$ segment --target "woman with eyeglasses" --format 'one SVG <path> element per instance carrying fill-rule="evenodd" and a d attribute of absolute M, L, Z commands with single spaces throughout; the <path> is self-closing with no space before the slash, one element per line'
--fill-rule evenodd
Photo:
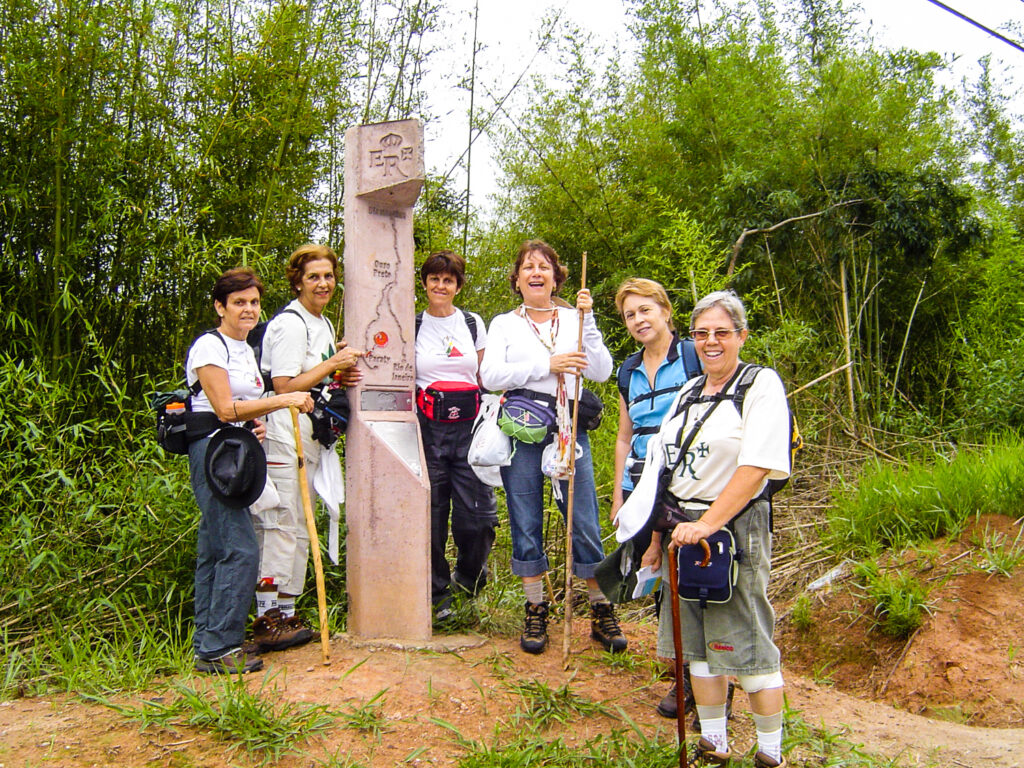
<path fill-rule="evenodd" d="M 690 332 L 705 373 L 683 386 L 660 428 L 648 445 L 648 459 L 636 489 L 619 511 L 617 538 L 625 542 L 650 520 L 655 488 L 664 468 L 668 471 L 666 501 L 675 503 L 681 520 L 670 529 L 668 553 L 673 556 L 677 547 L 696 544 L 728 526 L 742 555 L 731 598 L 725 603 L 679 601 L 683 656 L 688 662 L 702 736 L 696 746 L 695 765 L 726 766 L 731 756 L 727 733 L 726 702 L 729 676 L 735 676 L 749 697 L 757 738 L 756 768 L 775 768 L 786 763 L 781 753 L 783 689 L 779 652 L 773 641 L 774 613 L 767 597 L 771 551 L 770 505 L 765 492 L 769 481 L 787 478 L 790 466 L 790 423 L 784 388 L 778 374 L 770 368 L 748 367 L 738 356 L 748 336 L 745 307 L 733 291 L 717 291 L 701 299 L 692 311 Z M 662 601 L 658 641 L 658 656 L 674 656 L 670 599 Z"/>

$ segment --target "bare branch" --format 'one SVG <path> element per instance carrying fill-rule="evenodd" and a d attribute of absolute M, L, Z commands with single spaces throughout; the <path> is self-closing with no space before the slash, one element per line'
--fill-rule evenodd
<path fill-rule="evenodd" d="M 835 208 L 866 202 L 863 198 L 836 203 L 820 211 L 789 218 L 766 228 L 745 229 L 733 245 L 731 258 L 727 270 L 727 276 L 731 276 L 735 270 L 739 253 L 747 236 L 754 234 L 765 234 L 770 233 L 786 225 L 799 221 L 818 217 Z"/>

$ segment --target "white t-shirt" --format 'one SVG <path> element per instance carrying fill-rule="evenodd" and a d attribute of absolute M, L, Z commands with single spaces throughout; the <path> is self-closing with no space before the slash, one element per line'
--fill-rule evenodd
<path fill-rule="evenodd" d="M 720 495 L 739 466 L 751 466 L 770 470 L 766 480 L 787 478 L 790 470 L 790 429 L 786 399 L 783 384 L 774 370 L 766 368 L 758 372 L 746 394 L 741 416 L 733 402 L 728 399 L 720 402 L 691 442 L 686 456 L 675 471 L 669 489 L 679 500 L 698 499 L 712 501 Z M 654 441 L 661 436 L 666 466 L 671 466 L 678 457 L 678 449 L 693 425 L 713 404 L 709 403 L 694 403 L 684 414 L 669 419 L 660 432 L 648 445 L 648 453 L 654 449 Z M 692 387 L 683 386 L 679 398 Z M 751 498 L 756 497 L 763 488 L 763 483 Z M 669 414 L 677 408 L 674 402 Z M 729 391 L 734 391 L 735 381 Z"/>
<path fill-rule="evenodd" d="M 481 317 L 475 313 L 470 313 L 476 322 L 476 339 L 475 344 L 462 310 L 456 308 L 452 314 L 446 317 L 437 317 L 423 311 L 421 324 L 416 335 L 415 351 L 416 371 L 415 387 L 422 389 L 437 381 L 450 381 L 477 384 L 478 358 L 477 351 L 485 349 L 487 340 L 486 330 Z"/>
<path fill-rule="evenodd" d="M 257 366 L 253 351 L 246 341 L 234 339 L 215 331 L 201 335 L 193 344 L 188 353 L 185 366 L 187 383 L 191 387 L 198 379 L 197 369 L 210 365 L 227 370 L 232 399 L 249 400 L 260 398 L 264 389 L 263 378 Z M 192 411 L 197 412 L 213 412 L 214 410 L 205 392 L 201 391 L 192 398 Z"/>
<path fill-rule="evenodd" d="M 265 374 L 271 378 L 283 376 L 294 377 L 313 368 L 333 355 L 336 350 L 333 328 L 326 317 L 312 315 L 296 298 L 284 308 L 299 313 L 281 311 L 267 324 L 262 348 L 261 365 Z M 281 409 L 267 415 L 267 437 L 288 444 L 295 440 L 289 409 Z M 300 419 L 300 427 L 306 437 L 311 431 L 311 424 L 308 419 Z"/>

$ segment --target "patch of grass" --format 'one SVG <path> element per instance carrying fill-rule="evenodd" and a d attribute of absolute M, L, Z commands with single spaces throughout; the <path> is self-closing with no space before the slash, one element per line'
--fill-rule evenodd
<path fill-rule="evenodd" d="M 815 666 L 812 672 L 812 678 L 817 684 L 832 687 L 834 684 L 831 668 L 835 665 L 833 661 L 823 661 Z"/>
<path fill-rule="evenodd" d="M 3 663 L 0 669 L 0 696 L 33 695 L 55 689 L 89 695 L 101 695 L 144 688 L 159 676 L 187 674 L 191 669 L 192 654 L 189 634 L 172 631 L 172 627 L 188 626 L 188 620 L 179 615 L 166 617 L 166 621 L 156 622 L 123 605 L 100 599 L 82 606 L 69 624 L 74 629 L 66 630 L 62 624 L 42 628 L 32 645 L 22 648 L 14 643 L 3 643 Z M 109 627 L 101 634 L 96 625 Z"/>
<path fill-rule="evenodd" d="M 981 539 L 974 542 L 981 551 L 980 561 L 977 566 L 980 570 L 992 575 L 999 575 L 1009 578 L 1014 570 L 1024 561 L 1024 546 L 1020 543 L 1022 528 L 1012 543 L 1008 543 L 1008 535 L 998 531 L 989 531 L 987 527 L 985 532 Z"/>
<path fill-rule="evenodd" d="M 791 611 L 790 618 L 795 628 L 801 632 L 806 632 L 813 626 L 812 599 L 806 594 L 801 594 L 796 600 Z"/>
<path fill-rule="evenodd" d="M 625 652 L 600 651 L 594 658 L 584 657 L 585 663 L 599 664 L 617 672 L 623 672 L 641 676 L 649 679 L 653 683 L 662 677 L 663 665 L 656 659 L 647 654 L 639 653 L 628 648 Z"/>
<path fill-rule="evenodd" d="M 900 550 L 917 543 L 959 534 L 971 516 L 981 514 L 1017 515 L 1024 504 L 1024 437 L 1010 436 L 991 442 L 977 450 L 963 450 L 951 460 L 927 464 L 919 461 L 901 469 L 888 464 L 869 465 L 854 484 L 836 490 L 825 536 L 835 551 L 872 556 L 883 550 Z"/>
<path fill-rule="evenodd" d="M 845 739 L 842 735 L 823 728 L 809 725 L 798 712 L 786 712 L 785 723 L 783 753 L 791 755 L 796 752 L 813 756 L 813 762 L 799 763 L 803 765 L 827 766 L 831 768 L 900 768 L 899 755 L 888 760 L 867 754 L 859 746 Z"/>
<path fill-rule="evenodd" d="M 576 717 L 613 714 L 608 708 L 572 691 L 569 682 L 555 689 L 539 679 L 506 683 L 506 689 L 522 698 L 524 708 L 516 713 L 515 718 L 538 728 L 544 728 L 555 722 L 565 724 Z"/>
<path fill-rule="evenodd" d="M 969 723 L 974 714 L 968 708 L 961 704 L 955 704 L 947 706 L 932 706 L 928 707 L 927 712 L 930 716 L 938 720 L 965 725 Z"/>
<path fill-rule="evenodd" d="M 242 748 L 266 765 L 278 761 L 285 752 L 298 752 L 295 745 L 313 734 L 324 731 L 334 725 L 337 715 L 322 705 L 283 703 L 275 707 L 274 702 L 280 699 L 269 675 L 255 692 L 251 692 L 243 676 L 232 675 L 213 681 L 208 692 L 182 682 L 174 682 L 169 688 L 176 696 L 170 704 L 159 699 L 144 702 L 138 707 L 120 706 L 100 697 L 92 697 L 97 701 L 140 723 L 143 728 L 154 726 L 166 728 L 193 727 L 212 731 L 218 738 L 231 742 L 230 750 Z"/>
<path fill-rule="evenodd" d="M 486 657 L 480 663 L 486 665 L 494 676 L 500 678 L 504 678 L 515 672 L 515 662 L 511 654 L 507 652 L 495 650 Z"/>
<path fill-rule="evenodd" d="M 922 623 L 924 613 L 929 610 L 927 588 L 910 573 L 902 571 L 895 573 L 883 572 L 874 561 L 867 561 L 858 565 L 855 570 L 856 575 L 875 604 L 874 613 L 880 629 L 884 634 L 899 639 L 908 638 Z"/>
<path fill-rule="evenodd" d="M 619 715 L 629 728 L 613 730 L 609 733 L 599 735 L 580 745 L 568 745 L 562 737 L 547 739 L 535 730 L 516 730 L 510 739 L 497 738 L 492 746 L 479 741 L 466 740 L 457 735 L 457 744 L 468 753 L 458 761 L 458 768 L 527 768 L 531 766 L 543 766 L 547 768 L 591 768 L 595 766 L 629 766 L 633 768 L 662 768 L 678 763 L 678 754 L 673 735 L 659 729 L 652 737 L 647 735 L 621 711 Z"/>
<path fill-rule="evenodd" d="M 381 734 L 387 730 L 388 721 L 382 710 L 383 702 L 383 696 L 388 689 L 386 688 L 381 690 L 365 703 L 359 706 L 352 705 L 347 711 L 339 713 L 339 717 L 342 721 L 344 727 L 372 734 L 376 740 L 380 740 Z"/>

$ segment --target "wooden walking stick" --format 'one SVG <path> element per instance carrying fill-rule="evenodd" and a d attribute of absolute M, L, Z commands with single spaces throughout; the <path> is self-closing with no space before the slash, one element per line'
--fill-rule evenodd
<path fill-rule="evenodd" d="M 677 728 L 679 747 L 679 768 L 686 768 L 687 758 L 684 703 L 685 695 L 683 673 L 683 653 L 680 620 L 681 621 L 678 592 L 677 551 L 674 544 L 670 543 L 668 547 L 668 573 L 670 585 L 673 639 L 675 658 L 674 662 L 676 683 L 675 687 L 677 711 Z"/>
<path fill-rule="evenodd" d="M 575 463 L 579 405 L 582 373 L 578 373 L 575 378 L 574 406 L 572 420 L 570 443 L 568 498 L 566 508 L 566 548 L 565 593 L 563 646 L 563 668 L 567 669 L 570 651 L 573 607 L 572 606 L 572 542 L 575 478 Z M 583 329 L 585 312 L 581 309 L 579 313 L 579 326 L 577 344 L 577 352 L 583 352 Z M 581 271 L 581 290 L 586 288 L 587 253 L 583 251 Z"/>
<path fill-rule="evenodd" d="M 322 659 L 325 666 L 329 666 L 329 632 L 325 591 L 324 575 L 319 544 L 308 483 L 301 435 L 298 417 L 299 412 L 296 406 L 289 406 L 293 426 L 300 486 L 307 530 L 313 556 L 319 613 Z"/>

